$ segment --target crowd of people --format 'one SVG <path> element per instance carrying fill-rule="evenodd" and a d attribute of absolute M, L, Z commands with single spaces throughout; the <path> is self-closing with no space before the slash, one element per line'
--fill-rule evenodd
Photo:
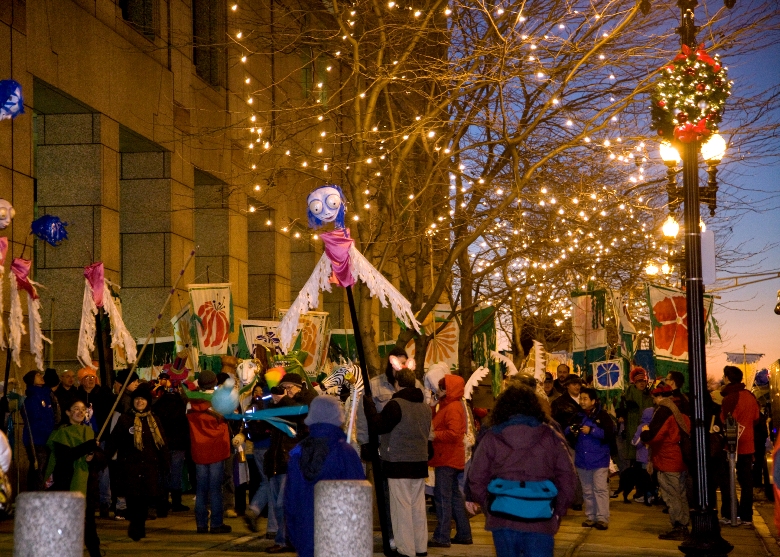
<path fill-rule="evenodd" d="M 469 515 L 483 511 L 499 557 L 514 555 L 551 556 L 560 521 L 570 508 L 586 512 L 582 528 L 609 529 L 611 500 L 622 496 L 623 502 L 658 506 L 669 515 L 670 529 L 658 538 L 683 541 L 689 534 L 691 490 L 689 467 L 692 404 L 685 392 L 685 375 L 671 370 L 662 381 L 652 382 L 642 367 L 631 369 L 629 385 L 608 412 L 598 391 L 563 364 L 540 383 L 531 375 L 508 376 L 491 414 L 464 400 L 464 378 L 441 369 L 430 369 L 422 386 L 413 362 L 401 348 L 392 350 L 384 373 L 370 380 L 372 397 L 363 397 L 363 411 L 358 413 L 357 450 L 346 440 L 344 408 L 338 397 L 323 394 L 292 372 L 271 388 L 260 373 L 245 412 L 249 414 L 273 408 L 306 407 L 286 418 L 295 426 L 289 430 L 259 419 L 227 419 L 213 409 L 210 398 L 231 376 L 203 369 L 196 383 L 174 383 L 166 372 L 148 383 L 122 370 L 111 387 L 100 385 L 96 370 L 29 372 L 24 377 L 26 397 L 20 410 L 24 421 L 23 443 L 29 463 L 27 490 L 76 490 L 88 496 L 84 541 L 91 557 L 102 555 L 96 518 L 126 520 L 131 540 L 146 538 L 146 521 L 189 510 L 182 499 L 185 492 L 195 493 L 195 531 L 200 534 L 230 533 L 224 518 L 242 516 L 249 531 L 259 532 L 261 517 L 267 517 L 265 537 L 274 541 L 266 552 L 314 556 L 314 486 L 319 480 L 376 478 L 385 490 L 391 552 L 402 557 L 426 556 L 428 549 L 473 544 Z M 704 406 L 710 433 L 709 469 L 716 472 L 710 499 L 714 509 L 716 488 L 722 490 L 721 523 L 751 526 L 754 480 L 766 481 L 767 420 L 754 396 L 745 387 L 740 368 L 726 366 L 722 383 L 714 384 Z M 739 425 L 736 466 L 741 495 L 735 516 L 731 512 L 724 427 L 732 417 Z M 0 467 L 7 472 L 10 450 L 4 438 L 0 439 Z M 528 490 L 545 493 L 541 507 L 528 504 Z M 427 515 L 431 503 L 438 524 L 429 538 Z M 370 469 L 378 450 L 381 475 Z M 610 491 L 610 477 L 620 473 L 616 491 Z M 380 436 L 378 446 L 369 441 L 371 428 Z"/>

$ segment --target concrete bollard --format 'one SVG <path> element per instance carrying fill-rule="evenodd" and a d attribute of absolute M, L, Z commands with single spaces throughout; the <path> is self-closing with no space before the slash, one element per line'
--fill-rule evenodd
<path fill-rule="evenodd" d="M 342 480 L 337 481 L 320 481 L 314 487 L 314 557 L 331 557 L 337 555 L 341 557 L 371 557 L 373 553 L 373 508 L 372 501 L 373 489 L 370 483 L 364 480 Z"/>
<path fill-rule="evenodd" d="M 14 527 L 14 557 L 82 557 L 84 549 L 84 530 L 86 506 L 86 498 L 79 492 L 58 492 L 26 492 L 19 495 L 16 500 Z"/>

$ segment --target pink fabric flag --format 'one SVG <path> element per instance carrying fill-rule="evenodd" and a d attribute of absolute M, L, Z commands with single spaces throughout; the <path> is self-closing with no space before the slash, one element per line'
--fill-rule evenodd
<path fill-rule="evenodd" d="M 341 286 L 345 287 L 353 285 L 355 281 L 352 274 L 349 262 L 349 251 L 354 242 L 349 236 L 349 229 L 345 229 L 341 230 L 337 229 L 320 235 L 324 243 L 326 254 L 331 261 L 333 273 Z"/>
<path fill-rule="evenodd" d="M 0 237 L 0 266 L 4 265 L 8 247 L 8 237 Z"/>
<path fill-rule="evenodd" d="M 18 287 L 26 291 L 34 300 L 39 298 L 35 289 L 31 283 L 29 277 L 31 266 L 31 262 L 32 261 L 20 258 L 14 258 L 10 268 L 12 273 L 15 275 Z"/>
<path fill-rule="evenodd" d="M 89 284 L 92 291 L 92 297 L 97 307 L 103 307 L 104 281 L 104 267 L 102 262 L 96 262 L 84 268 L 84 275 Z"/>

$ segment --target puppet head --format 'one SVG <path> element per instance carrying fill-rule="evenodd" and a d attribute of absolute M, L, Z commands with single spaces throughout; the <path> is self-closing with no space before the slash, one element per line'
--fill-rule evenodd
<path fill-rule="evenodd" d="M 11 204 L 5 199 L 0 199 L 0 229 L 5 229 L 10 225 L 11 221 L 15 215 L 15 211 Z"/>
<path fill-rule="evenodd" d="M 340 186 L 329 184 L 320 187 L 312 191 L 307 198 L 307 215 L 310 228 L 319 228 L 325 223 L 334 222 L 336 227 L 342 230 L 345 226 L 345 215 L 346 209 L 344 196 Z"/>

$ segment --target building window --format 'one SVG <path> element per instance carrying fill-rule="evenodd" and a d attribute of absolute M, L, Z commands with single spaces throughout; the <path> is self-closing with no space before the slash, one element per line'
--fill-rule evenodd
<path fill-rule="evenodd" d="M 123 19 L 129 23 L 147 38 L 152 39 L 158 35 L 159 20 L 158 15 L 158 0 L 120 0 L 119 3 L 122 13 Z"/>
<path fill-rule="evenodd" d="M 225 0 L 193 0 L 193 37 L 194 47 L 193 56 L 197 74 L 212 86 L 225 87 L 226 81 L 226 72 L 225 43 L 227 10 Z"/>

